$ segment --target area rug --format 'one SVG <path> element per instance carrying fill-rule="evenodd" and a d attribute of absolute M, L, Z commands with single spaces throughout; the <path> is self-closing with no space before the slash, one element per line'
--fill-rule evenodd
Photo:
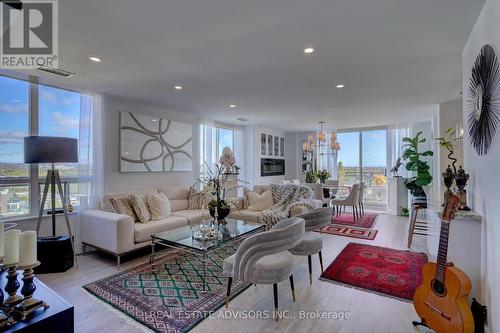
<path fill-rule="evenodd" d="M 224 304 L 227 286 L 227 278 L 222 276 L 222 263 L 225 258 L 235 253 L 242 240 L 238 240 L 213 252 L 207 264 L 207 292 L 202 294 L 202 281 L 200 275 L 203 271 L 203 266 L 198 257 L 180 252 L 174 251 L 163 257 L 158 257 L 155 263 L 156 273 L 151 272 L 151 266 L 147 263 L 139 265 L 133 268 L 84 286 L 88 292 L 139 323 L 156 332 L 187 332 L 204 319 L 210 315 Z M 231 293 L 233 297 L 245 290 L 250 285 L 237 281 L 233 281 Z"/>
<path fill-rule="evenodd" d="M 337 225 L 329 225 L 315 230 L 313 230 L 317 232 L 335 235 L 355 238 L 367 240 L 374 240 L 379 230 L 372 229 L 360 228 L 347 226 Z"/>
<path fill-rule="evenodd" d="M 359 219 L 354 220 L 353 216 L 352 214 L 344 213 L 346 214 L 342 214 L 339 216 L 333 216 L 332 219 L 332 223 L 334 224 L 351 226 L 365 228 L 370 228 L 373 226 L 374 222 L 377 217 L 377 214 L 366 214 L 362 215 Z"/>
<path fill-rule="evenodd" d="M 349 243 L 323 273 L 320 279 L 329 281 L 406 301 L 411 301 L 416 289 L 422 282 L 422 270 L 423 266 L 428 260 L 426 254 L 355 243 Z"/>

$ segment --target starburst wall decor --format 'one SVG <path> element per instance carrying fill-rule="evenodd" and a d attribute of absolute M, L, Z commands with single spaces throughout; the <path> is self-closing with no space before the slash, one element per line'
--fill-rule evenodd
<path fill-rule="evenodd" d="M 484 45 L 478 55 L 472 68 L 472 71 L 467 91 L 467 98 L 466 103 L 468 111 L 468 126 L 469 140 L 479 155 L 486 155 L 493 141 L 500 119 L 500 66 L 492 45 Z"/>

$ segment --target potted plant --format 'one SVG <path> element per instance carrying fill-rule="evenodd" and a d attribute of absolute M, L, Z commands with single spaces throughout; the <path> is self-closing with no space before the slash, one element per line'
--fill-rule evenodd
<path fill-rule="evenodd" d="M 440 146 L 448 151 L 448 157 L 452 162 L 453 173 L 457 175 L 457 169 L 456 167 L 457 159 L 455 156 L 456 142 L 460 141 L 462 139 L 454 137 L 456 133 L 456 131 L 452 128 L 448 128 L 450 129 L 447 129 L 444 136 L 442 137 L 436 138 Z"/>
<path fill-rule="evenodd" d="M 430 167 L 427 162 L 422 160 L 421 158 L 427 156 L 433 156 L 433 152 L 429 151 L 419 152 L 419 145 L 426 142 L 426 138 L 420 138 L 423 132 L 418 132 L 414 138 L 407 137 L 403 138 L 403 150 L 402 159 L 406 162 L 405 166 L 407 170 L 417 174 L 405 180 L 405 184 L 414 198 L 421 197 L 426 197 L 423 187 L 430 184 L 433 178 L 430 172 Z"/>
<path fill-rule="evenodd" d="M 328 170 L 324 169 L 324 170 L 317 172 L 317 174 L 316 175 L 319 180 L 321 184 L 324 184 L 326 180 L 330 178 L 331 176 L 330 172 Z"/>
<path fill-rule="evenodd" d="M 317 172 L 313 170 L 309 171 L 307 171 L 305 175 L 305 182 L 308 183 L 316 183 L 317 179 L 318 179 L 317 174 Z"/>
<path fill-rule="evenodd" d="M 225 219 L 230 212 L 230 206 L 225 197 L 227 192 L 233 189 L 240 187 L 240 183 L 245 183 L 241 179 L 230 177 L 230 174 L 225 172 L 225 168 L 220 164 L 215 164 L 214 169 L 210 168 L 205 161 L 205 168 L 207 176 L 203 178 L 197 179 L 197 183 L 201 184 L 202 188 L 202 192 L 211 197 L 207 205 L 211 216 L 215 217 L 215 210 L 217 207 L 217 219 L 220 221 Z"/>

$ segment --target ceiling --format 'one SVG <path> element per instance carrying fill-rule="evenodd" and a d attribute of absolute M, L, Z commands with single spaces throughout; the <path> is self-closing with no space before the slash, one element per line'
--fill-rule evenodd
<path fill-rule="evenodd" d="M 266 125 L 288 131 L 307 130 L 317 127 L 317 122 L 324 119 L 331 128 L 374 126 L 430 117 L 437 103 L 457 98 L 461 89 L 461 52 L 483 4 L 482 0 L 257 0 L 66 0 L 59 1 L 60 25 L 60 68 L 77 73 L 76 77 L 49 81 L 67 87 L 101 92 L 137 100 L 184 113 L 189 113 L 237 124 L 237 117 L 249 118 L 249 123 Z M 102 57 L 102 63 L 94 63 L 88 60 L 89 55 Z M 307 55 L 302 52 L 308 46 L 315 48 L 314 54 Z M 347 85 L 342 90 L 334 87 L 340 83 Z M 174 85 L 184 86 L 182 91 L 175 91 Z M 235 109 L 229 108 L 229 104 L 237 104 Z"/>

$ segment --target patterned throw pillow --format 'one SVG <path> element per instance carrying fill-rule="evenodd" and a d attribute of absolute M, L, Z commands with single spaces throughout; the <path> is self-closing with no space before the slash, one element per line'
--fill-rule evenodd
<path fill-rule="evenodd" d="M 147 199 L 146 195 L 142 194 L 132 194 L 130 197 L 130 201 L 140 223 L 146 223 L 151 220 L 151 214 L 148 206 Z"/>
<path fill-rule="evenodd" d="M 123 196 L 119 196 L 111 198 L 110 201 L 113 208 L 116 213 L 130 216 L 136 221 L 138 220 L 133 207 L 130 201 L 130 200 L 129 196 L 125 195 L 121 195 Z"/>
<path fill-rule="evenodd" d="M 171 213 L 171 209 L 170 202 L 167 196 L 162 192 L 157 195 L 153 194 L 148 196 L 147 201 L 151 214 L 151 220 L 155 220 L 162 219 L 168 217 Z"/>
<path fill-rule="evenodd" d="M 188 210 L 194 210 L 203 209 L 208 203 L 207 199 L 205 194 L 201 192 L 198 192 L 195 188 L 191 187 L 188 199 Z"/>

